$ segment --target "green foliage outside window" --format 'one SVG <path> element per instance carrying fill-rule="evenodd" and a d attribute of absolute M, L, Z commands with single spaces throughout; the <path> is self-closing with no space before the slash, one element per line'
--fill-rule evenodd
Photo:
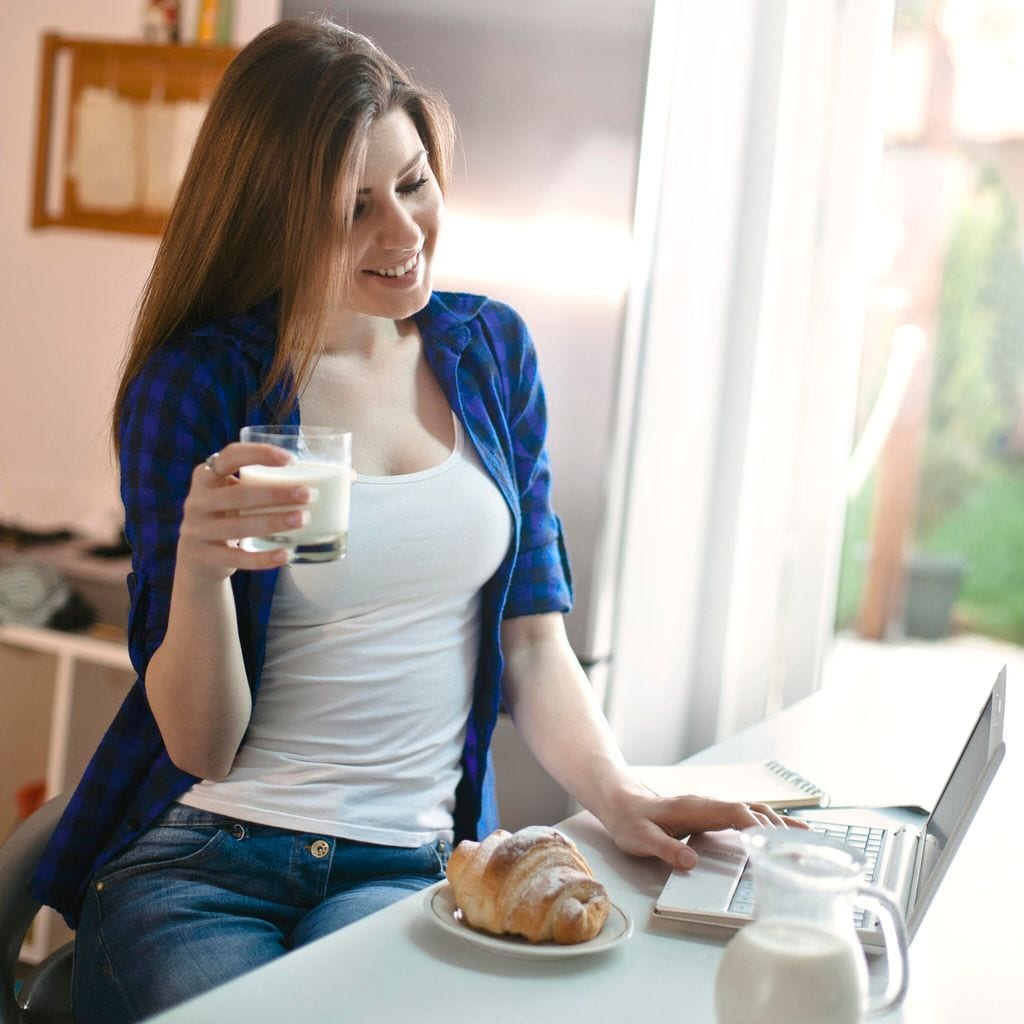
<path fill-rule="evenodd" d="M 1024 380 L 1024 239 L 1014 201 L 998 174 L 987 167 L 954 222 L 944 265 L 934 359 L 930 416 L 918 505 L 917 544 L 921 549 L 963 555 L 968 565 L 958 617 L 965 627 L 1024 642 L 1024 624 L 1020 580 L 1024 579 L 1024 512 L 1021 505 L 1024 468 L 1020 453 L 1007 450 L 1010 427 L 1020 415 L 1021 385 Z"/>
<path fill-rule="evenodd" d="M 1024 384 L 1024 237 L 1013 199 L 995 170 L 983 169 L 976 188 L 956 216 L 944 264 L 934 359 L 928 435 L 923 455 L 914 544 L 919 551 L 961 556 L 967 566 L 954 619 L 959 628 L 1024 644 L 1024 457 L 1007 446 L 1009 428 L 1022 413 L 1019 405 Z M 848 507 L 837 612 L 837 628 L 851 627 L 862 595 L 875 474 Z"/>

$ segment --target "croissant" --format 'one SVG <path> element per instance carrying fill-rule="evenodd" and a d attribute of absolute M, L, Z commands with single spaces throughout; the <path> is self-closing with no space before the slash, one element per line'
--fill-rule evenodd
<path fill-rule="evenodd" d="M 446 871 L 458 907 L 470 925 L 494 934 L 517 934 L 534 943 L 552 940 L 560 944 L 575 944 L 592 939 L 600 933 L 610 910 L 607 893 L 571 840 L 551 828 L 532 826 L 513 833 L 498 829 L 481 842 L 462 841 L 451 854 Z"/>

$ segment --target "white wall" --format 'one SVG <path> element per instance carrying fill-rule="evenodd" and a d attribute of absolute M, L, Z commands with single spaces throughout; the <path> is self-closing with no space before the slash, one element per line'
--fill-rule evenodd
<path fill-rule="evenodd" d="M 5 59 L 0 64 L 3 123 L 0 141 L 0 278 L 2 282 L 3 330 L 0 340 L 3 392 L 0 415 L 0 520 L 34 528 L 73 524 L 105 533 L 116 531 L 121 514 L 108 437 L 108 421 L 118 368 L 134 306 L 157 248 L 155 239 L 77 230 L 29 228 L 42 32 L 49 30 L 90 37 L 138 39 L 142 0 L 1 0 L 0 37 L 5 41 Z M 235 42 L 244 42 L 276 19 L 280 0 L 236 0 Z"/>

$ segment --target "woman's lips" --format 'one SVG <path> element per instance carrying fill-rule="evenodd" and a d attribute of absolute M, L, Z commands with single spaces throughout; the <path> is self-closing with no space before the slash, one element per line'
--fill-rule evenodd
<path fill-rule="evenodd" d="M 390 289 L 400 289 L 414 287 L 418 285 L 421 279 L 421 270 L 423 263 L 422 250 L 408 258 L 405 262 L 391 267 L 380 269 L 369 269 L 362 272 L 377 284 Z"/>
<path fill-rule="evenodd" d="M 400 264 L 396 264 L 386 268 L 366 270 L 366 272 L 375 276 L 391 278 L 400 278 L 406 275 L 415 269 L 418 264 L 420 255 L 420 251 L 417 252 Z"/>

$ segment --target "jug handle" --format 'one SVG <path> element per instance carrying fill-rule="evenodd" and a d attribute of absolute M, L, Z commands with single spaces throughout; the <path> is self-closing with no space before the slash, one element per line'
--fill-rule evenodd
<path fill-rule="evenodd" d="M 909 980 L 908 940 L 902 912 L 888 893 L 873 885 L 862 883 L 857 888 L 858 895 L 863 901 L 874 905 L 878 915 L 884 940 L 887 965 L 887 982 L 884 990 L 867 1008 L 868 1016 L 876 1016 L 898 1007 L 906 996 Z"/>

